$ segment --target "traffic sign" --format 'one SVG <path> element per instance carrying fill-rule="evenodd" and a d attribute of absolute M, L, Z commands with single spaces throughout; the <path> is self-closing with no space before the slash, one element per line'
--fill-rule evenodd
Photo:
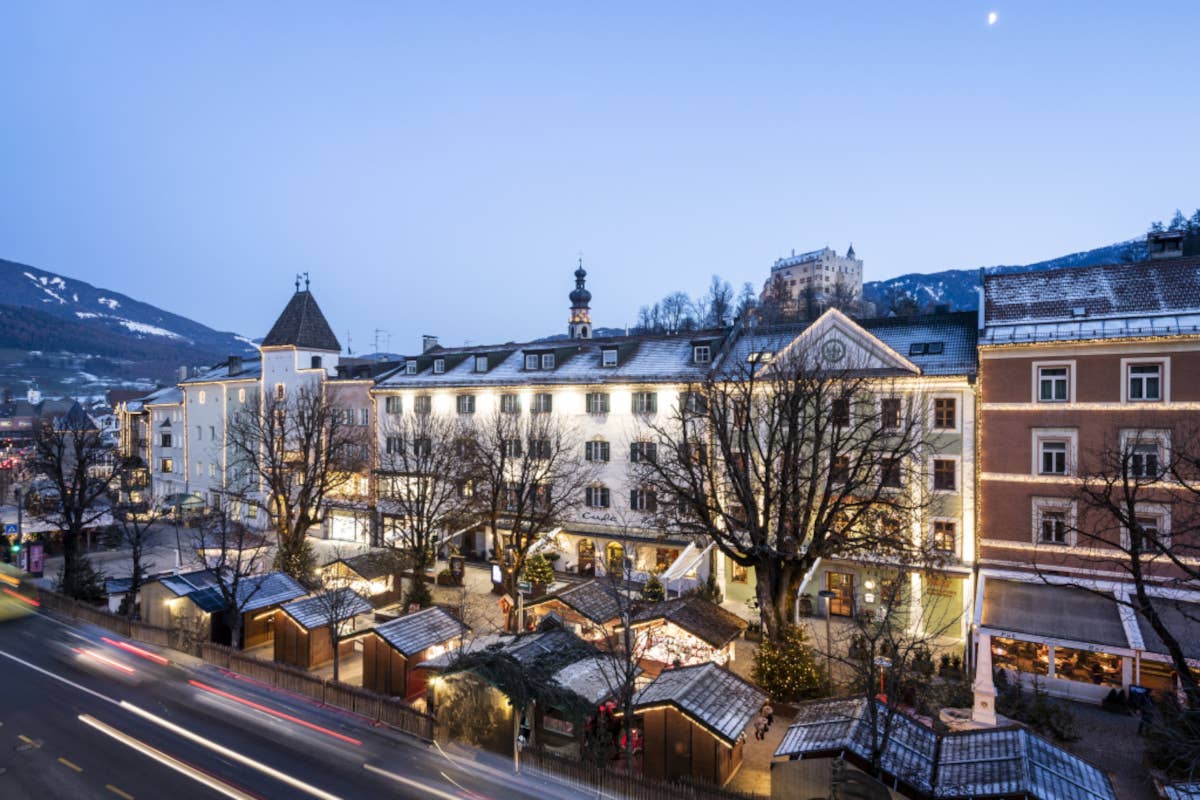
<path fill-rule="evenodd" d="M 18 533 L 18 525 L 9 523 L 4 525 L 4 531 L 5 535 L 13 535 Z"/>

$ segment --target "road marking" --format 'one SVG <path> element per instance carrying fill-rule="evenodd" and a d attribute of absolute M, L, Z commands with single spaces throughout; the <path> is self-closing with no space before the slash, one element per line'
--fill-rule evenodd
<path fill-rule="evenodd" d="M 0 655 L 25 666 L 53 679 L 61 682 L 97 698 L 116 705 L 117 701 L 101 693 L 68 679 L 25 660 L 0 650 Z"/>
<path fill-rule="evenodd" d="M 286 713 L 272 709 L 268 707 L 207 685 L 195 680 L 189 680 L 188 683 L 192 686 L 238 703 L 275 717 L 301 725 L 310 729 L 357 746 L 362 746 L 361 741 Z"/>
<path fill-rule="evenodd" d="M 174 770 L 183 774 L 225 796 L 237 800 L 256 800 L 253 796 L 223 782 L 216 780 L 198 769 L 163 752 L 88 715 L 79 715 L 77 719 L 150 758 Z"/>
<path fill-rule="evenodd" d="M 29 748 L 38 748 L 42 745 L 40 743 L 23 734 L 18 736 L 18 739 L 25 743 Z"/>
<path fill-rule="evenodd" d="M 342 800 L 338 796 L 331 794 L 282 772 L 198 735 L 174 723 L 170 722 L 126 701 L 122 701 L 118 704 L 123 708 L 144 718 L 193 742 L 216 752 L 227 758 L 259 771 L 275 779 L 323 800 Z"/>
<path fill-rule="evenodd" d="M 105 788 L 111 792 L 126 800 L 135 800 L 133 796 L 125 792 L 111 784 L 107 784 Z"/>
<path fill-rule="evenodd" d="M 83 769 L 72 762 L 62 757 L 57 758 L 57 762 L 77 772 L 83 772 Z"/>
<path fill-rule="evenodd" d="M 418 789 L 442 800 L 462 800 L 459 796 L 448 793 L 437 788 L 389 771 L 364 763 L 363 766 L 366 770 L 383 776 L 414 789 Z"/>

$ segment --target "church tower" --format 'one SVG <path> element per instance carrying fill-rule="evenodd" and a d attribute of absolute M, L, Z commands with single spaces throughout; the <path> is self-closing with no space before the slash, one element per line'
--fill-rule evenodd
<path fill-rule="evenodd" d="M 577 287 L 568 295 L 571 303 L 568 331 L 571 339 L 588 339 L 592 337 L 592 327 L 589 306 L 591 294 L 585 287 L 585 283 L 587 274 L 582 265 L 582 258 L 580 258 L 578 267 L 574 274 Z"/>

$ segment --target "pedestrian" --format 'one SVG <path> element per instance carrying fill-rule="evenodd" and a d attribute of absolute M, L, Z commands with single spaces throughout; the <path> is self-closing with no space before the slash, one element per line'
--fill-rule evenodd
<path fill-rule="evenodd" d="M 766 703 L 761 710 L 761 714 L 766 718 L 768 731 L 773 722 L 773 709 L 769 703 Z"/>
<path fill-rule="evenodd" d="M 754 725 L 755 733 L 756 740 L 763 740 L 765 737 L 765 733 L 767 725 L 767 721 L 765 717 L 760 715 L 760 716 L 756 718 Z"/>

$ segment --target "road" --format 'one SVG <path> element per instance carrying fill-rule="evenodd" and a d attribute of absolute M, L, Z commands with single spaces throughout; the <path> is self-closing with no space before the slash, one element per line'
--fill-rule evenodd
<path fill-rule="evenodd" d="M 160 663 L 173 654 L 128 641 L 100 629 L 80 627 L 40 614 L 0 625 L 0 798 L 123 798 L 319 798 L 399 797 L 479 800 L 572 798 L 585 796 L 551 781 L 510 773 L 504 759 L 486 757 L 477 761 L 459 758 L 344 713 L 202 664 Z"/>

